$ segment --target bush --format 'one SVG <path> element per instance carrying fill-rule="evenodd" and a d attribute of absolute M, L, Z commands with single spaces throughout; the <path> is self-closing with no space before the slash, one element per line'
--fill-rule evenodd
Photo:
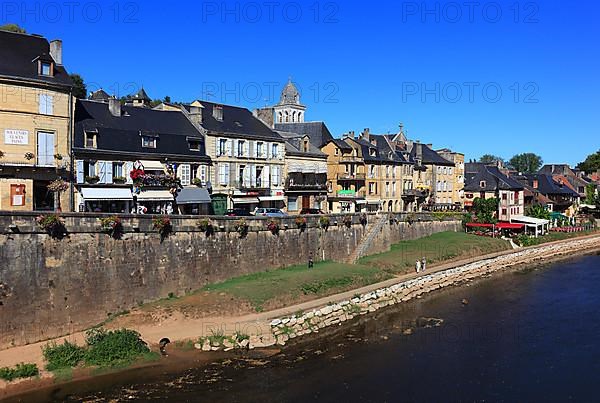
<path fill-rule="evenodd" d="M 305 217 L 299 216 L 295 218 L 295 223 L 298 229 L 299 228 L 302 232 L 306 229 L 307 225 L 307 220 Z"/>
<path fill-rule="evenodd" d="M 86 333 L 86 342 L 88 346 L 84 356 L 86 364 L 101 366 L 111 366 L 130 363 L 137 358 L 142 355 L 150 352 L 148 346 L 141 338 L 140 334 L 134 330 L 125 329 L 110 331 L 106 331 L 103 329 L 92 329 Z"/>
<path fill-rule="evenodd" d="M 64 344 L 57 345 L 56 343 L 48 344 L 42 348 L 44 358 L 47 362 L 46 369 L 50 371 L 65 368 L 75 367 L 83 360 L 85 352 L 84 348 L 65 340 Z"/>
<path fill-rule="evenodd" d="M 14 368 L 4 367 L 0 368 L 0 379 L 2 379 L 9 382 L 19 378 L 26 378 L 33 377 L 39 375 L 39 370 L 36 364 L 32 364 L 18 363 Z"/>
<path fill-rule="evenodd" d="M 236 222 L 235 227 L 234 227 L 236 232 L 238 233 L 240 238 L 242 238 L 246 237 L 248 233 L 249 227 L 245 219 L 240 219 L 240 220 Z"/>
<path fill-rule="evenodd" d="M 347 215 L 343 217 L 343 224 L 348 228 L 350 228 L 352 226 L 353 220 L 351 215 Z"/>
<path fill-rule="evenodd" d="M 123 226 L 120 218 L 116 216 L 109 216 L 111 217 L 99 218 L 102 232 L 107 234 L 114 239 L 122 239 L 124 232 Z"/>
<path fill-rule="evenodd" d="M 67 231 L 62 218 L 57 214 L 44 214 L 46 215 L 41 215 L 36 218 L 37 224 L 49 234 L 52 238 L 57 239 L 62 239 L 66 235 Z"/>
<path fill-rule="evenodd" d="M 330 225 L 330 221 L 329 217 L 325 216 L 323 216 L 319 218 L 319 224 L 322 229 L 327 230 Z"/>
<path fill-rule="evenodd" d="M 280 227 L 279 223 L 278 221 L 274 219 L 270 219 L 267 223 L 267 228 L 273 235 L 277 235 L 279 233 Z"/>
<path fill-rule="evenodd" d="M 153 225 L 153 229 L 159 233 L 161 238 L 161 242 L 165 240 L 173 231 L 173 227 L 171 223 L 170 218 L 165 216 L 157 217 L 152 220 Z"/>
<path fill-rule="evenodd" d="M 207 237 L 209 237 L 214 234 L 214 227 L 210 220 L 208 219 L 202 219 L 197 224 L 200 231 L 204 232 Z"/>

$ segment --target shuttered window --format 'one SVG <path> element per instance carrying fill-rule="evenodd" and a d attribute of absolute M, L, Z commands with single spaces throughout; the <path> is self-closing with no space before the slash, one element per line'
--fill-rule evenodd
<path fill-rule="evenodd" d="M 37 157 L 38 165 L 45 166 L 54 166 L 54 133 L 46 132 L 37 132 Z"/>
<path fill-rule="evenodd" d="M 51 115 L 53 114 L 53 96 L 45 94 L 39 94 L 39 112 L 40 114 Z"/>

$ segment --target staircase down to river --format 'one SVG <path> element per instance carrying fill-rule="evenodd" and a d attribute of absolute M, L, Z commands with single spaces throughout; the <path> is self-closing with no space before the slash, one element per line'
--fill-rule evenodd
<path fill-rule="evenodd" d="M 356 263 L 359 259 L 365 255 L 369 247 L 377 235 L 383 228 L 389 219 L 387 214 L 383 214 L 378 217 L 376 222 L 370 225 L 367 233 L 361 240 L 353 252 L 348 258 L 346 262 L 352 264 Z"/>

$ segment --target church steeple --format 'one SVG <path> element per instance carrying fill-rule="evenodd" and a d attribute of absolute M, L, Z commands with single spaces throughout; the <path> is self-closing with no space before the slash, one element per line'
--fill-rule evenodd
<path fill-rule="evenodd" d="M 276 123 L 304 123 L 304 115 L 306 107 L 300 103 L 300 94 L 296 86 L 292 81 L 291 76 L 282 90 L 279 103 L 274 107 L 275 111 L 275 119 Z"/>

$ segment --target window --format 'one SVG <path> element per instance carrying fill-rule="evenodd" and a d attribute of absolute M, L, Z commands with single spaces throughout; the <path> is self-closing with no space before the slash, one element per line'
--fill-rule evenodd
<path fill-rule="evenodd" d="M 257 188 L 261 188 L 262 186 L 262 181 L 263 167 L 261 166 L 257 166 L 256 168 L 256 172 L 255 183 Z"/>
<path fill-rule="evenodd" d="M 279 144 L 274 144 L 276 143 L 272 144 L 272 157 L 275 158 L 279 158 Z"/>
<path fill-rule="evenodd" d="M 229 181 L 229 164 L 227 163 L 222 163 L 224 164 L 219 164 L 219 181 L 220 185 L 228 185 Z"/>
<path fill-rule="evenodd" d="M 370 148 L 369 150 L 370 156 L 376 156 L 376 150 L 374 148 Z"/>
<path fill-rule="evenodd" d="M 189 149 L 192 151 L 200 151 L 201 149 L 201 142 L 198 140 L 189 140 Z"/>
<path fill-rule="evenodd" d="M 85 161 L 84 164 L 84 175 L 87 177 L 93 177 L 97 176 L 96 166 L 96 162 L 94 161 Z"/>
<path fill-rule="evenodd" d="M 241 165 L 239 166 L 238 175 L 238 181 L 240 186 L 246 185 L 245 176 L 245 165 Z"/>
<path fill-rule="evenodd" d="M 481 188 L 485 188 L 486 186 L 486 181 L 480 181 L 480 186 Z"/>
<path fill-rule="evenodd" d="M 376 175 L 376 169 L 375 165 L 370 165 L 369 168 L 369 178 L 374 178 Z"/>
<path fill-rule="evenodd" d="M 207 169 L 208 168 L 206 165 L 202 165 L 199 169 L 199 178 L 203 184 L 207 182 L 207 174 L 208 176 Z"/>
<path fill-rule="evenodd" d="M 502 215 L 505 216 L 507 215 L 507 210 L 508 209 L 504 208 L 502 210 Z"/>
<path fill-rule="evenodd" d="M 504 193 L 502 195 L 502 200 L 506 201 L 507 199 L 507 195 L 508 194 Z"/>
<path fill-rule="evenodd" d="M 377 193 L 377 187 L 375 182 L 369 182 L 369 194 L 371 194 L 372 195 Z"/>
<path fill-rule="evenodd" d="M 40 114 L 51 115 L 53 114 L 53 96 L 45 94 L 39 94 L 39 112 Z"/>
<path fill-rule="evenodd" d="M 191 181 L 191 168 L 189 164 L 182 164 L 180 167 L 180 176 L 181 184 L 185 186 L 190 185 Z"/>
<path fill-rule="evenodd" d="M 298 209 L 298 197 L 288 197 L 288 210 L 291 211 L 297 211 Z"/>
<path fill-rule="evenodd" d="M 25 206 L 25 184 L 10 184 L 10 206 Z"/>
<path fill-rule="evenodd" d="M 142 147 L 147 148 L 156 148 L 156 138 L 154 137 L 146 136 L 142 136 Z"/>
<path fill-rule="evenodd" d="M 213 110 L 213 116 L 216 120 L 221 121 L 223 120 L 223 107 L 220 105 L 214 105 Z"/>
<path fill-rule="evenodd" d="M 52 75 L 53 72 L 52 63 L 48 62 L 40 62 L 40 75 L 47 76 L 52 76 L 53 74 Z"/>
<path fill-rule="evenodd" d="M 278 166 L 273 166 L 272 169 L 272 185 L 275 186 L 279 186 L 281 181 L 281 168 Z"/>
<path fill-rule="evenodd" d="M 54 133 L 50 132 L 45 132 L 41 131 L 37 133 L 37 164 L 43 166 L 54 166 L 55 164 L 54 156 L 55 152 L 54 147 Z"/>
<path fill-rule="evenodd" d="M 112 165 L 112 172 L 113 180 L 116 178 L 124 178 L 123 170 L 124 164 L 125 163 L 118 162 L 114 162 Z"/>
<path fill-rule="evenodd" d="M 259 158 L 263 158 L 264 156 L 264 143 L 262 142 L 257 142 L 256 145 L 256 151 L 257 155 L 255 155 Z"/>
<path fill-rule="evenodd" d="M 334 155 L 337 156 L 339 155 L 339 150 L 340 149 L 336 148 L 334 150 Z"/>
<path fill-rule="evenodd" d="M 245 141 L 241 140 L 239 140 L 237 144 L 237 156 L 239 157 L 243 157 L 244 155 L 244 153 Z"/>
<path fill-rule="evenodd" d="M 217 156 L 221 156 L 226 155 L 227 145 L 227 140 L 225 139 L 219 139 L 218 144 L 218 151 Z"/>
<path fill-rule="evenodd" d="M 95 148 L 97 147 L 96 138 L 96 133 L 88 132 L 86 132 L 85 135 L 85 148 Z"/>

